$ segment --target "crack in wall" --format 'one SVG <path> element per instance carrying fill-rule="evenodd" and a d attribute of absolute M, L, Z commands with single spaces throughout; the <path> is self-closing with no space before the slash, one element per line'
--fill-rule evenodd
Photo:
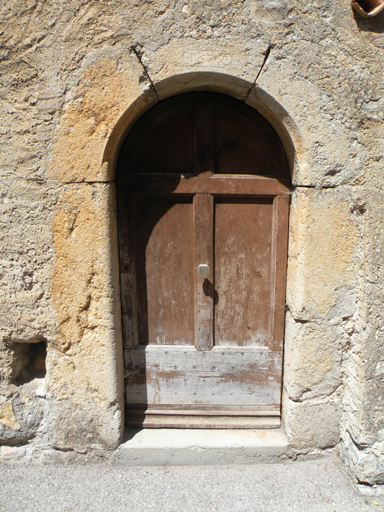
<path fill-rule="evenodd" d="M 254 88 L 257 84 L 257 82 L 265 66 L 274 45 L 270 44 L 267 49 L 264 55 L 264 59 L 257 74 L 253 83 L 248 92 L 246 97 L 244 101 L 245 102 L 248 100 L 249 96 Z"/>
<path fill-rule="evenodd" d="M 151 86 L 151 87 L 156 95 L 156 96 L 159 102 L 160 100 L 155 85 L 151 78 L 147 67 L 143 62 L 142 58 L 143 56 L 143 52 L 141 48 L 140 49 L 140 45 L 136 44 L 131 46 L 131 49 L 136 56 L 138 60 L 144 71 L 144 74 L 149 81 Z"/>
<path fill-rule="evenodd" d="M 59 187 L 68 187 L 68 190 L 72 190 L 72 186 L 73 187 L 75 188 L 83 185 L 91 186 L 95 185 L 106 185 L 104 186 L 116 185 L 116 183 L 114 179 L 110 180 L 100 181 L 71 181 L 65 182 L 67 181 L 61 181 L 57 183 Z"/>
<path fill-rule="evenodd" d="M 318 190 L 329 189 L 333 189 L 340 188 L 344 186 L 353 186 L 353 184 L 351 185 L 346 185 L 348 184 L 342 185 L 308 185 L 300 184 L 302 185 L 297 184 L 293 184 L 294 189 L 299 189 L 301 188 Z"/>

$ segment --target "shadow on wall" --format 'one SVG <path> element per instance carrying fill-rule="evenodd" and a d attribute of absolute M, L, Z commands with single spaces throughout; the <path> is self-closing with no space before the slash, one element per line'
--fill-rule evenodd
<path fill-rule="evenodd" d="M 5 342 L 6 347 L 8 352 L 11 366 L 10 378 L 10 382 L 17 386 L 25 384 L 36 378 L 45 378 L 46 372 L 46 364 L 47 346 L 45 341 L 40 341 L 32 343 L 8 342 Z"/>
<path fill-rule="evenodd" d="M 5 342 L 5 365 L 3 379 L 8 386 L 6 395 L 0 397 L 0 444 L 12 446 L 25 444 L 36 436 L 43 418 L 45 407 L 45 396 L 46 354 L 47 350 L 45 340 L 31 343 Z"/>

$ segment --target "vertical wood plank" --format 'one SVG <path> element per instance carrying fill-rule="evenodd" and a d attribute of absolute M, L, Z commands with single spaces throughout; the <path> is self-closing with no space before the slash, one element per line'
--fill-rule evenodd
<path fill-rule="evenodd" d="M 212 103 L 205 101 L 201 101 L 195 107 L 195 171 L 197 175 L 211 176 L 214 172 L 214 158 L 215 120 L 214 111 Z"/>
<path fill-rule="evenodd" d="M 194 212 L 195 270 L 195 346 L 197 350 L 210 350 L 213 346 L 213 314 L 214 280 L 213 257 L 214 204 L 214 197 L 210 194 L 196 194 L 194 197 Z M 201 264 L 208 264 L 210 268 L 210 275 L 209 279 L 202 279 L 197 277 L 197 267 Z"/>
<path fill-rule="evenodd" d="M 282 350 L 283 346 L 285 313 L 286 278 L 287 268 L 288 221 L 289 215 L 289 203 L 290 199 L 289 195 L 279 195 L 274 198 L 274 225 L 273 229 L 274 237 L 274 249 L 272 257 L 275 263 L 274 289 L 272 298 L 274 307 L 273 324 L 272 334 L 273 336 L 271 346 L 272 350 Z"/>
<path fill-rule="evenodd" d="M 137 334 L 137 316 L 136 308 L 137 302 L 136 291 L 135 266 L 132 254 L 132 233 L 131 202 L 128 194 L 124 188 L 120 187 L 118 190 L 118 199 L 119 213 L 118 217 L 119 227 L 120 276 L 121 299 L 122 315 L 122 321 L 124 344 L 124 348 L 134 348 L 138 345 Z"/>

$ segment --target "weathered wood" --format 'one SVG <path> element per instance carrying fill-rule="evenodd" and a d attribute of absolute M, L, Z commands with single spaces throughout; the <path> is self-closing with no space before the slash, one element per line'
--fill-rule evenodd
<path fill-rule="evenodd" d="M 274 224 L 273 231 L 275 238 L 275 244 L 274 259 L 275 263 L 273 299 L 274 310 L 273 325 L 271 336 L 271 348 L 274 350 L 282 350 L 283 346 L 284 332 L 285 310 L 286 283 L 287 263 L 288 230 L 289 204 L 290 196 L 281 195 L 274 198 L 274 213 L 273 222 Z"/>
<path fill-rule="evenodd" d="M 119 217 L 118 215 L 119 229 L 119 242 L 120 274 L 121 303 L 122 311 L 122 323 L 124 346 L 126 348 L 134 348 L 137 344 L 137 308 L 136 285 L 136 272 L 132 249 L 131 208 L 131 202 L 128 196 L 121 187 L 118 191 Z"/>
<path fill-rule="evenodd" d="M 268 346 L 272 340 L 270 329 L 271 318 L 273 314 L 271 296 L 273 285 L 271 278 L 271 270 L 273 263 L 271 259 L 273 203 L 271 199 L 220 199 L 215 206 L 215 285 L 217 297 L 215 305 L 215 345 Z"/>
<path fill-rule="evenodd" d="M 197 407 L 182 404 L 177 406 L 177 409 L 174 405 L 152 404 L 148 409 L 141 409 L 140 407 L 129 409 L 132 411 L 137 410 L 151 411 L 151 414 L 156 415 L 167 415 L 175 414 L 189 416 L 196 416 L 200 415 L 209 416 L 235 416 L 240 414 L 245 417 L 259 416 L 280 416 L 280 406 L 244 406 L 240 405 L 232 406 L 212 406 L 200 405 Z"/>
<path fill-rule="evenodd" d="M 219 174 L 250 174 L 274 177 L 288 182 L 287 163 L 283 147 L 276 133 L 270 124 L 257 112 L 243 103 L 227 96 L 205 92 L 180 95 L 160 103 L 143 115 L 134 128 L 128 135 L 122 146 L 118 164 L 118 178 L 133 173 L 161 173 L 198 174 L 208 172 Z"/>
<path fill-rule="evenodd" d="M 195 285 L 195 347 L 199 350 L 210 350 L 213 346 L 213 315 L 214 295 L 213 272 L 213 240 L 214 202 L 212 194 L 198 194 L 194 196 L 194 237 L 195 259 L 194 269 Z M 197 267 L 201 264 L 208 264 L 211 276 L 207 279 L 200 279 L 197 274 Z"/>
<path fill-rule="evenodd" d="M 235 116 L 230 109 L 215 104 L 215 173 L 226 174 L 252 174 L 275 175 L 277 178 L 279 173 L 276 164 L 278 160 L 278 150 L 272 158 L 271 152 L 272 148 L 269 144 L 268 138 L 268 126 L 262 125 L 245 115 L 240 110 Z"/>
<path fill-rule="evenodd" d="M 215 126 L 215 122 L 212 103 L 203 99 L 195 104 L 195 131 L 194 135 L 195 139 L 195 173 L 201 176 L 205 175 L 206 176 L 213 174 L 215 165 L 214 158 L 214 153 L 212 149 L 214 146 Z"/>
<path fill-rule="evenodd" d="M 205 176 L 184 178 L 183 176 L 155 176 L 132 175 L 127 180 L 125 185 L 130 193 L 139 194 L 150 194 L 169 195 L 173 194 L 192 195 L 199 193 L 208 193 L 214 195 L 236 196 L 240 195 L 249 196 L 275 196 L 281 194 L 289 194 L 291 189 L 276 179 L 272 178 L 233 176 L 222 176 L 214 175 L 210 177 Z"/>
<path fill-rule="evenodd" d="M 156 165 L 157 172 L 176 173 L 194 173 L 195 160 L 194 127 L 194 105 L 184 105 L 177 109 L 162 109 L 154 117 L 152 112 L 148 113 L 147 119 L 141 119 L 128 138 L 128 143 L 121 148 L 120 161 L 123 165 L 133 169 L 135 173 L 151 173 Z"/>
<path fill-rule="evenodd" d="M 278 407 L 280 403 L 280 396 L 282 353 L 265 348 L 237 347 L 215 347 L 210 351 L 199 351 L 192 347 L 184 346 L 163 347 L 153 345 L 126 352 L 128 371 L 126 378 L 126 394 L 128 404 L 142 405 L 146 409 L 150 404 L 196 406 L 200 405 L 216 407 L 221 405 L 228 406 L 253 406 Z"/>
<path fill-rule="evenodd" d="M 195 414 L 187 415 L 182 411 L 173 411 L 169 414 L 165 414 L 159 415 L 150 410 L 143 411 L 131 409 L 126 411 L 126 422 L 127 426 L 139 428 L 164 428 L 165 423 L 170 428 L 219 429 L 263 429 L 278 428 L 281 426 L 280 413 L 276 416 L 266 414 L 261 416 L 244 416 L 238 411 L 235 416 L 225 414 L 219 415 L 211 415 Z"/>
<path fill-rule="evenodd" d="M 123 146 L 118 166 L 121 280 L 126 369 L 127 423 L 138 426 L 196 428 L 272 428 L 280 425 L 282 363 L 289 193 L 289 174 L 284 152 L 275 132 L 258 114 L 241 104 L 220 95 L 194 94 L 165 101 L 146 114 L 127 138 Z M 211 273 L 208 279 L 197 277 L 197 265 L 209 265 Z"/>
<path fill-rule="evenodd" d="M 179 198 L 168 199 L 159 197 L 155 198 L 133 198 L 133 215 L 135 227 L 135 244 L 134 242 L 138 306 L 138 343 L 172 344 L 185 345 L 194 343 L 194 289 L 193 230 L 193 206 L 190 200 Z"/>

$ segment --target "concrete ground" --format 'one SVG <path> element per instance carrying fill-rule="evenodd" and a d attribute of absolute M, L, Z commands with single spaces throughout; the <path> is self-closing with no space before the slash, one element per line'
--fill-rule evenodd
<path fill-rule="evenodd" d="M 366 512 L 384 511 L 384 496 L 362 496 L 346 474 L 342 464 L 336 456 L 332 455 L 321 459 L 269 464 L 185 466 L 149 466 L 145 467 L 119 466 L 105 463 L 98 465 L 68 465 L 64 466 L 14 465 L 3 464 L 0 468 L 0 512 L 122 512 L 155 511 L 232 512 Z"/>

